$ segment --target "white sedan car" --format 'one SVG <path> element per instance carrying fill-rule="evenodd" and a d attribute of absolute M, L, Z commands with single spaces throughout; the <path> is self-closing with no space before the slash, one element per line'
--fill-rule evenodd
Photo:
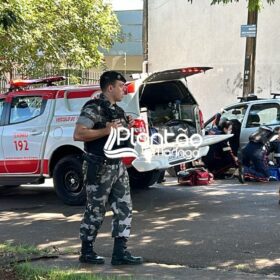
<path fill-rule="evenodd" d="M 240 102 L 226 107 L 221 109 L 221 119 L 233 120 L 236 123 L 240 123 L 240 146 L 241 150 L 249 141 L 249 136 L 258 129 L 258 127 L 265 125 L 273 128 L 280 125 L 280 99 L 276 98 L 279 94 L 273 94 L 272 93 L 273 97 L 268 99 L 260 99 L 253 95 L 246 98 L 240 98 Z M 209 130 L 213 125 L 213 120 L 216 118 L 213 115 L 205 124 L 205 131 Z"/>

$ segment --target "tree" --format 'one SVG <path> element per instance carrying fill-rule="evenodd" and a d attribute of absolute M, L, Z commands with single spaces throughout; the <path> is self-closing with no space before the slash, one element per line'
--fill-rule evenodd
<path fill-rule="evenodd" d="M 253 11 L 260 10 L 262 8 L 263 4 L 265 1 L 270 4 L 272 4 L 276 1 L 274 0 L 249 0 L 248 10 Z M 239 2 L 239 0 L 212 0 L 211 5 L 216 4 L 223 3 L 225 4 L 235 2 Z"/>
<path fill-rule="evenodd" d="M 263 4 L 265 1 L 270 4 L 272 4 L 276 1 L 274 0 L 249 0 L 248 10 L 249 9 L 251 11 L 256 10 L 260 10 L 262 8 Z M 212 0 L 211 5 L 223 3 L 225 4 L 235 2 L 239 2 L 239 0 Z M 193 2 L 193 0 L 188 0 L 189 2 Z"/>
<path fill-rule="evenodd" d="M 119 36 L 120 26 L 115 15 L 111 9 L 111 6 L 104 4 L 102 0 L 11 0 L 7 1 L 1 0 L 0 9 L 0 74 L 11 72 L 16 68 L 27 73 L 35 69 L 42 69 L 49 65 L 56 69 L 67 67 L 79 67 L 85 69 L 98 66 L 102 63 L 103 55 L 100 49 L 108 49 L 112 46 L 113 42 L 119 40 Z"/>

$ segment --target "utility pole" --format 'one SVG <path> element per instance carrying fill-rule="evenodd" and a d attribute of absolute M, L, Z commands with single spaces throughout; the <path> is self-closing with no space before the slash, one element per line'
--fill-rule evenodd
<path fill-rule="evenodd" d="M 142 38 L 143 56 L 143 67 L 142 71 L 145 73 L 149 72 L 148 71 L 148 0 L 143 0 L 143 21 L 142 34 Z"/>
<path fill-rule="evenodd" d="M 255 75 L 255 70 L 256 50 L 257 30 L 258 10 L 256 10 L 250 11 L 249 8 L 248 9 L 248 14 L 247 25 L 255 25 L 256 30 L 255 35 L 256 36 L 248 37 L 246 39 L 246 45 L 245 58 L 244 69 L 243 90 L 243 97 L 247 97 L 249 93 L 254 93 Z M 249 6 L 248 4 L 248 8 L 250 6 L 250 2 L 253 0 L 249 0 Z"/>

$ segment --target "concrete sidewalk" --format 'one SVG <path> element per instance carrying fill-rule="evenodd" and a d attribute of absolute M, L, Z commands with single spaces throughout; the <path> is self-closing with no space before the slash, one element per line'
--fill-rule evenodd
<path fill-rule="evenodd" d="M 183 280 L 187 279 L 194 280 L 208 280 L 210 279 L 217 280 L 221 279 L 232 280 L 279 279 L 280 277 L 269 275 L 246 273 L 244 273 L 232 270 L 228 271 L 208 268 L 208 269 L 191 268 L 189 267 L 178 265 L 170 265 L 154 263 L 144 263 L 143 265 L 129 266 L 111 266 L 110 262 L 110 258 L 105 258 L 105 265 L 101 265 L 79 264 L 77 255 L 62 255 L 56 259 L 40 260 L 32 263 L 31 265 L 46 268 L 52 268 L 69 269 L 73 271 L 73 273 L 91 273 L 107 277 L 119 277 L 140 280 L 149 280 L 170 279 Z"/>

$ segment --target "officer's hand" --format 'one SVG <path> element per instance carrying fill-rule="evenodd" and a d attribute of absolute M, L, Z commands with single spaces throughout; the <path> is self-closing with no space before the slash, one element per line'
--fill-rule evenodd
<path fill-rule="evenodd" d="M 117 129 L 119 127 L 123 127 L 122 123 L 118 120 L 118 121 L 107 122 L 106 124 L 107 134 L 110 134 L 111 130 L 111 128 L 115 128 Z"/>
<path fill-rule="evenodd" d="M 238 158 L 235 156 L 234 155 L 235 165 L 237 167 L 239 167 L 240 163 Z"/>
<path fill-rule="evenodd" d="M 114 128 L 116 128 L 123 127 L 123 126 L 122 122 L 118 119 L 117 120 L 113 120 L 112 123 Z"/>
<path fill-rule="evenodd" d="M 134 124 L 134 118 L 130 115 L 127 116 L 129 123 L 129 128 L 131 128 Z"/>

